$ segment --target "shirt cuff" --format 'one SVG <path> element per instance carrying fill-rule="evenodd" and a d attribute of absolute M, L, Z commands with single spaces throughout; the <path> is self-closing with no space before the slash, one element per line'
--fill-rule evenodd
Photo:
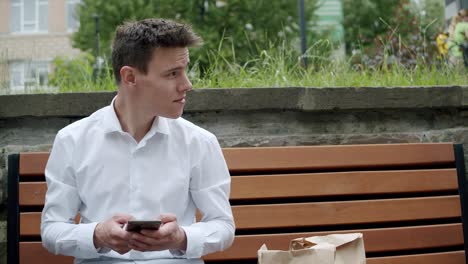
<path fill-rule="evenodd" d="M 179 257 L 185 255 L 185 258 L 190 259 L 198 259 L 202 257 L 203 255 L 204 236 L 201 230 L 194 226 L 182 226 L 185 232 L 187 239 L 187 247 L 185 252 L 180 250 L 172 250 L 170 251 L 174 256 Z"/>
<path fill-rule="evenodd" d="M 88 224 L 79 224 L 76 230 L 77 242 L 80 256 L 85 256 L 88 258 L 92 258 L 99 257 L 100 255 L 98 251 L 95 247 L 93 239 L 94 235 L 94 231 L 97 224 L 98 223 L 90 223 Z"/>

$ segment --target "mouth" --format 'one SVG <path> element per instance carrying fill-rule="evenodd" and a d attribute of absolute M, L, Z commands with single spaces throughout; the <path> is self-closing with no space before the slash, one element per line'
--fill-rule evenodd
<path fill-rule="evenodd" d="M 177 99 L 172 102 L 179 103 L 185 103 L 185 97 L 183 97 L 178 99 Z"/>

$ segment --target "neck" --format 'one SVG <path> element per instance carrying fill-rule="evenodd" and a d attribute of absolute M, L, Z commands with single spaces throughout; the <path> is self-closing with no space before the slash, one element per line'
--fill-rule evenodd
<path fill-rule="evenodd" d="M 129 96 L 118 96 L 122 93 L 119 91 L 113 107 L 114 107 L 116 113 L 123 131 L 128 133 L 137 141 L 135 142 L 140 142 L 146 134 L 150 129 L 154 120 L 155 116 L 144 112 L 144 110 L 140 108 L 138 104 L 133 101 Z"/>

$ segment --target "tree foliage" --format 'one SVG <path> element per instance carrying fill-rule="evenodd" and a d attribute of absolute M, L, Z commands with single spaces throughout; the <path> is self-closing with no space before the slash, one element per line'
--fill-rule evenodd
<path fill-rule="evenodd" d="M 206 64 L 207 60 L 204 55 L 211 52 L 215 52 L 225 58 L 240 62 L 246 62 L 252 54 L 258 55 L 260 50 L 266 49 L 283 41 L 292 43 L 299 38 L 297 1 L 285 0 L 258 0 L 254 1 L 236 0 L 174 0 L 170 1 L 158 0 L 83 0 L 78 10 L 80 25 L 79 30 L 73 35 L 73 46 L 85 51 L 94 52 L 95 42 L 95 15 L 99 16 L 100 26 L 100 45 L 101 55 L 109 56 L 114 32 L 117 25 L 129 20 L 137 20 L 152 17 L 161 17 L 191 23 L 197 33 L 203 37 L 205 44 L 202 48 L 194 51 L 195 58 L 200 58 L 201 62 Z M 316 7 L 316 0 L 308 0 L 306 5 L 309 22 L 313 20 L 312 15 Z M 313 32 L 308 36 L 313 39 Z"/>
<path fill-rule="evenodd" d="M 397 34 L 404 38 L 412 37 L 417 29 L 426 35 L 433 36 L 438 31 L 442 31 L 444 24 L 444 0 L 420 0 L 418 5 L 416 2 L 407 0 L 343 0 L 344 15 L 344 21 L 346 45 L 350 51 L 354 48 L 365 47 L 373 44 L 375 38 L 392 30 Z"/>
<path fill-rule="evenodd" d="M 345 30 L 345 41 L 347 50 L 350 51 L 354 49 L 371 45 L 373 42 L 375 37 L 386 32 L 388 26 L 384 23 L 395 24 L 395 12 L 399 5 L 400 0 L 343 0 L 343 6 L 344 18 L 343 23 Z"/>
<path fill-rule="evenodd" d="M 423 63 L 431 63 L 434 55 L 436 45 L 432 43 L 436 32 L 440 31 L 444 24 L 443 17 L 443 0 L 421 0 L 417 2 L 409 0 L 344 0 L 344 9 L 345 14 L 344 25 L 346 29 L 346 44 L 348 53 L 361 55 L 353 58 L 358 64 L 380 68 L 395 65 L 410 67 L 414 67 L 419 61 Z"/>
<path fill-rule="evenodd" d="M 421 23 L 426 35 L 434 39 L 437 33 L 443 32 L 445 27 L 445 0 L 423 0 L 420 4 L 415 7 L 417 14 L 419 14 Z"/>

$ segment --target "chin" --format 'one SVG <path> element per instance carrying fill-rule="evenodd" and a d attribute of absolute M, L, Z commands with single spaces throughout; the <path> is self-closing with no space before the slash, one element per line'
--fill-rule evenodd
<path fill-rule="evenodd" d="M 174 113 L 170 114 L 162 115 L 163 117 L 171 119 L 177 119 L 181 117 L 182 115 L 182 113 Z"/>

